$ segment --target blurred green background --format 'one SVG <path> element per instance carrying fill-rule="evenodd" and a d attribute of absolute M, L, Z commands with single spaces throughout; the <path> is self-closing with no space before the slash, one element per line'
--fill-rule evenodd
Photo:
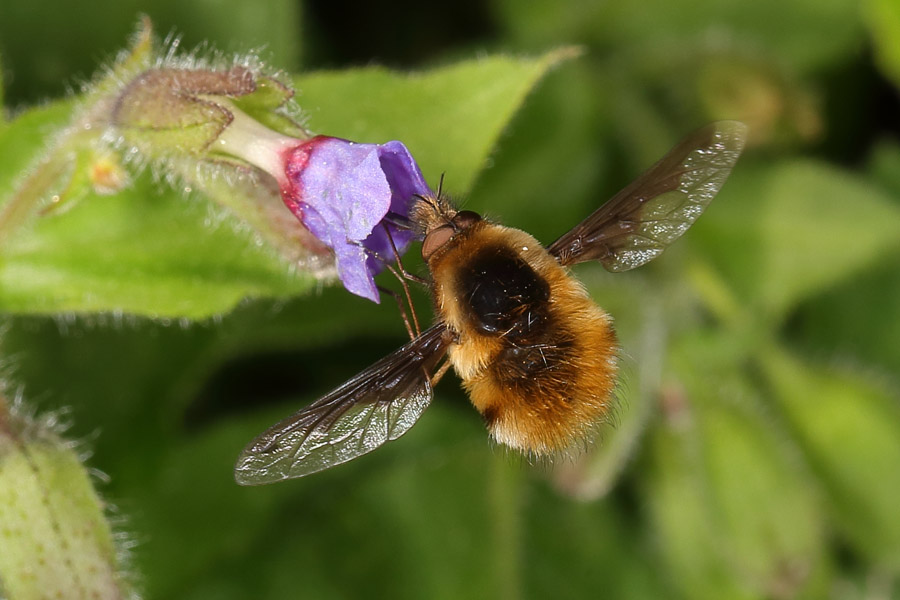
<path fill-rule="evenodd" d="M 0 3 L 0 60 L 9 131 L 23 131 L 30 107 L 65 96 L 126 45 L 139 13 L 149 14 L 159 32 L 177 31 L 188 50 L 204 43 L 227 53 L 258 49 L 268 63 L 296 75 L 313 131 L 352 136 L 353 119 L 316 100 L 317 84 L 342 69 L 373 64 L 421 72 L 495 54 L 533 56 L 561 46 L 580 45 L 584 53 L 551 71 L 521 106 L 479 171 L 446 173 L 446 188 L 465 205 L 550 242 L 657 159 L 684 134 L 714 119 L 739 118 L 751 126 L 750 144 L 720 196 L 690 232 L 660 259 L 636 272 L 611 276 L 592 264 L 575 271 L 615 320 L 623 343 L 623 379 L 617 418 L 584 458 L 554 466 L 531 464 L 492 444 L 452 376 L 440 384 L 433 405 L 408 436 L 354 462 L 301 480 L 260 488 L 238 488 L 230 472 L 238 450 L 263 428 L 327 391 L 405 341 L 393 303 L 373 305 L 330 286 L 299 297 L 248 299 L 226 314 L 204 319 L 152 319 L 116 311 L 31 314 L 21 307 L 2 317 L 0 355 L 5 378 L 40 410 L 71 406 L 69 435 L 94 447 L 88 465 L 110 475 L 98 490 L 115 508 L 115 526 L 131 555 L 129 567 L 146 598 L 801 598 L 878 599 L 900 597 L 900 122 L 900 9 L 894 0 L 624 2 L 566 1 L 360 4 L 343 1 L 162 1 L 95 4 L 41 1 Z M 453 156 L 456 148 L 435 132 L 467 127 L 465 113 L 416 130 L 425 157 Z M 5 142 L 0 192 L 7 194 L 18 155 L 8 135 Z M 180 205 L 189 202 L 143 175 L 137 187 Z M 453 160 L 422 160 L 431 182 Z M 203 222 L 202 209 L 185 209 L 184 218 Z M 33 136 L 51 132 L 48 116 Z M 478 98 L 477 84 L 459 98 Z"/>

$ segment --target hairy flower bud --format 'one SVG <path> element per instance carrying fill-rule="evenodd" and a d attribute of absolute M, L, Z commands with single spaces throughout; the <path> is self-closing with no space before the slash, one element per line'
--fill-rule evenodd
<path fill-rule="evenodd" d="M 0 391 L 0 594 L 11 600 L 30 598 L 126 598 L 135 596 L 120 568 L 121 557 L 114 546 L 112 532 L 104 514 L 103 504 L 92 487 L 90 477 L 71 444 L 63 441 L 54 430 L 54 416 L 37 419 L 22 413 L 21 408 L 10 406 Z"/>

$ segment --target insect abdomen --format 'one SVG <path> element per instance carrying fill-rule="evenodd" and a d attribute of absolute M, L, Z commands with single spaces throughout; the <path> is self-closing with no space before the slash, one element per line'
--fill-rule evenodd
<path fill-rule="evenodd" d="M 523 451 L 543 455 L 567 448 L 574 442 L 585 437 L 596 424 L 606 418 L 611 409 L 616 376 L 616 338 L 607 315 L 588 300 L 586 304 L 561 322 L 558 312 L 553 318 L 553 325 L 541 342 L 528 347 L 508 347 L 501 350 L 485 370 L 463 382 L 475 406 L 482 414 L 493 437 L 500 442 Z"/>

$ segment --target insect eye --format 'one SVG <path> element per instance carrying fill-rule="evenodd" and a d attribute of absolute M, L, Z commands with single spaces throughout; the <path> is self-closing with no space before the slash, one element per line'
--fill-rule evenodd
<path fill-rule="evenodd" d="M 436 251 L 450 241 L 455 234 L 456 230 L 453 225 L 443 225 L 434 229 L 427 234 L 422 245 L 422 258 L 427 261 Z"/>
<path fill-rule="evenodd" d="M 470 227 L 475 223 L 481 220 L 481 216 L 473 211 L 465 210 L 459 212 L 452 218 L 453 225 L 458 229 L 466 229 Z"/>

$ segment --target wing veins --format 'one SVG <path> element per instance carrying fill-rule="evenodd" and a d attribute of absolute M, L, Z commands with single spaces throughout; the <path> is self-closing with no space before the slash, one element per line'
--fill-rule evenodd
<path fill-rule="evenodd" d="M 236 479 L 243 484 L 256 484 L 305 475 L 349 460 L 403 434 L 427 406 L 431 396 L 430 372 L 444 355 L 449 344 L 444 325 L 439 323 L 391 354 L 377 362 L 338 388 L 267 430 L 247 446 L 241 455 L 235 468 Z M 346 416 L 356 406 L 359 410 Z M 383 424 L 384 431 L 375 428 Z"/>
<path fill-rule="evenodd" d="M 619 271 L 633 268 L 655 257 L 689 228 L 721 188 L 743 147 L 747 128 L 741 123 L 724 121 L 712 124 L 695 132 L 684 139 L 660 160 L 572 229 L 548 246 L 548 250 L 563 266 L 598 259 L 608 270 Z M 670 194 L 679 194 L 683 199 L 667 207 L 668 200 L 657 200 Z M 640 231 L 647 225 L 654 226 L 659 231 L 650 238 Z M 657 247 L 650 253 L 636 241 L 654 241 Z M 663 215 L 652 214 L 656 210 L 664 210 Z"/>

